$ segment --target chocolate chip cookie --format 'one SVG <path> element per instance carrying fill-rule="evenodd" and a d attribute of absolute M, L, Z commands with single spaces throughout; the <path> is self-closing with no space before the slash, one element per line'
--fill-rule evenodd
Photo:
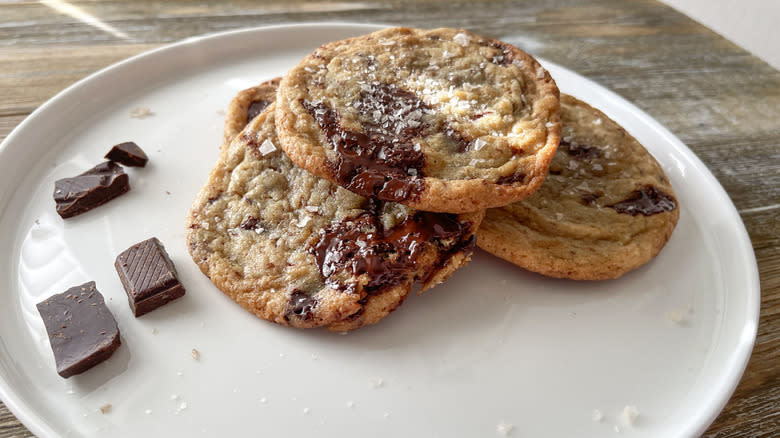
<path fill-rule="evenodd" d="M 218 288 L 243 307 L 260 317 L 280 324 L 303 328 L 326 326 L 331 330 L 346 331 L 377 322 L 400 305 L 416 283 L 421 281 L 423 290 L 436 285 L 469 260 L 474 244 L 475 232 L 483 216 L 482 212 L 461 215 L 415 211 L 400 204 L 364 198 L 299 168 L 279 148 L 274 126 L 274 106 L 272 102 L 262 113 L 253 119 L 224 149 L 206 184 L 198 194 L 187 220 L 187 243 L 193 259 Z"/>
<path fill-rule="evenodd" d="M 589 280 L 616 278 L 644 264 L 657 255 L 670 237 L 679 217 L 679 208 L 670 182 L 659 164 L 642 145 L 615 122 L 598 110 L 570 96 L 561 95 L 563 133 L 559 149 L 552 161 L 546 181 L 535 194 L 523 201 L 499 208 L 489 209 L 478 233 L 478 246 L 525 269 L 553 277 Z"/>
<path fill-rule="evenodd" d="M 281 147 L 296 164 L 315 174 L 361 195 L 428 211 L 460 213 L 498 206 L 523 199 L 533 193 L 542 182 L 560 138 L 559 92 L 553 80 L 532 56 L 509 44 L 456 29 L 425 30 L 404 28 L 392 28 L 359 37 L 327 44 L 317 49 L 289 72 L 281 82 L 276 110 L 276 124 Z"/>

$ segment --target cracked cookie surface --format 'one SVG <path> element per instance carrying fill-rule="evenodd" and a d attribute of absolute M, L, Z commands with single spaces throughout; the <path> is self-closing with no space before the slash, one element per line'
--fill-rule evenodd
<path fill-rule="evenodd" d="M 592 280 L 615 278 L 646 263 L 659 253 L 670 237 L 679 217 L 679 210 L 672 186 L 660 165 L 641 144 L 616 123 L 600 111 L 569 95 L 561 95 L 563 134 L 559 148 L 551 163 L 546 181 L 536 193 L 523 201 L 487 211 L 478 233 L 478 246 L 525 269 L 553 277 Z"/>
<path fill-rule="evenodd" d="M 415 211 L 399 204 L 370 200 L 343 189 L 298 167 L 279 149 L 274 126 L 274 112 L 272 103 L 223 148 L 218 161 L 196 199 L 187 220 L 187 244 L 194 261 L 219 289 L 243 307 L 260 317 L 280 324 L 303 328 L 326 326 L 331 330 L 346 331 L 377 322 L 401 304 L 417 282 L 421 282 L 423 290 L 436 285 L 469 260 L 474 244 L 474 235 L 483 216 L 483 212 L 458 215 Z M 245 99 L 255 92 L 245 91 L 236 98 Z"/>
<path fill-rule="evenodd" d="M 358 194 L 399 203 L 422 210 L 459 213 L 503 205 L 528 197 L 541 184 L 560 137 L 559 92 L 550 75 L 529 55 L 514 46 L 457 29 L 426 30 L 403 28 L 392 28 L 359 37 L 327 44 L 317 49 L 283 78 L 278 95 L 276 123 L 281 146 L 296 164 Z"/>

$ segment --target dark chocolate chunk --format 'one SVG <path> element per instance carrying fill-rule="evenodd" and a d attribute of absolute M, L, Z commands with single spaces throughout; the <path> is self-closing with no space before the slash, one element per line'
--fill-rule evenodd
<path fill-rule="evenodd" d="M 519 182 L 523 182 L 526 176 L 526 174 L 522 172 L 518 172 L 513 174 L 502 176 L 497 179 L 496 184 L 511 184 Z"/>
<path fill-rule="evenodd" d="M 97 290 L 94 281 L 70 289 L 60 294 L 54 295 L 36 305 L 44 322 L 55 359 L 58 374 L 65 378 L 82 373 L 110 357 L 121 344 L 119 330 L 115 319 L 106 306 L 103 297 Z"/>
<path fill-rule="evenodd" d="M 581 196 L 581 200 L 584 205 L 588 205 L 592 204 L 595 200 L 604 195 L 602 194 L 604 193 L 596 192 L 594 193 L 586 193 Z"/>
<path fill-rule="evenodd" d="M 504 66 L 512 63 L 513 59 L 512 53 L 511 49 L 509 45 L 505 43 L 497 41 L 490 41 L 488 46 L 501 50 L 501 54 L 493 55 L 490 59 L 491 63 Z"/>
<path fill-rule="evenodd" d="M 433 128 L 423 117 L 431 108 L 413 93 L 391 84 L 378 83 L 366 86 L 351 106 L 364 115 L 360 122 L 363 132 L 344 129 L 340 124 L 341 114 L 322 102 L 301 101 L 304 108 L 315 119 L 327 140 L 338 153 L 338 162 L 333 164 L 333 176 L 340 185 L 360 195 L 387 201 L 397 202 L 418 196 L 424 189 L 424 178 L 425 155 L 413 140 L 429 132 L 442 132 L 453 144 L 456 152 L 465 152 L 471 143 L 445 121 Z"/>
<path fill-rule="evenodd" d="M 317 299 L 308 295 L 300 290 L 296 289 L 291 294 L 288 305 L 288 313 L 293 314 L 297 317 L 303 320 L 308 320 L 311 318 L 313 310 L 318 304 Z"/>
<path fill-rule="evenodd" d="M 676 200 L 671 196 L 653 186 L 645 186 L 640 189 L 633 191 L 630 197 L 620 202 L 607 206 L 620 213 L 635 216 L 640 214 L 648 216 L 674 210 L 677 207 Z"/>
<path fill-rule="evenodd" d="M 257 100 L 252 102 L 248 108 L 247 124 L 251 121 L 265 109 L 271 102 L 264 100 Z"/>
<path fill-rule="evenodd" d="M 148 161 L 148 157 L 140 147 L 135 142 L 123 142 L 112 147 L 112 148 L 105 156 L 106 159 L 123 164 L 124 165 L 134 167 L 144 167 Z"/>
<path fill-rule="evenodd" d="M 87 171 L 75 177 L 59 179 L 55 183 L 54 197 L 57 213 L 63 218 L 69 218 L 84 213 L 121 195 L 130 189 L 128 176 L 124 172 L 121 166 L 111 161 L 102 163 Z"/>
<path fill-rule="evenodd" d="M 599 157 L 601 156 L 601 150 L 596 147 L 585 145 L 580 144 L 576 142 L 572 142 L 561 140 L 559 146 L 562 149 L 566 151 L 568 155 L 581 160 Z"/>
<path fill-rule="evenodd" d="M 263 228 L 260 221 L 256 218 L 252 216 L 248 216 L 239 226 L 241 228 L 245 230 L 255 230 L 258 228 Z"/>
<path fill-rule="evenodd" d="M 337 274 L 346 271 L 354 278 L 367 273 L 369 281 L 363 286 L 368 294 L 378 294 L 407 280 L 424 248 L 430 244 L 436 245 L 442 259 L 437 264 L 446 262 L 450 255 L 472 244 L 469 222 L 459 222 L 457 215 L 444 213 L 417 212 L 392 228 L 385 229 L 380 218 L 381 204 L 373 201 L 371 210 L 354 217 L 331 223 L 321 233 L 320 238 L 309 251 L 315 255 L 323 281 L 331 288 L 351 293 L 355 293 L 356 283 L 342 283 Z"/>
<path fill-rule="evenodd" d="M 119 255 L 115 262 L 115 266 L 128 297 L 129 304 L 136 317 L 143 315 L 185 294 L 185 290 L 177 278 L 177 273 L 174 265 L 158 238 L 153 237 L 130 247 Z"/>

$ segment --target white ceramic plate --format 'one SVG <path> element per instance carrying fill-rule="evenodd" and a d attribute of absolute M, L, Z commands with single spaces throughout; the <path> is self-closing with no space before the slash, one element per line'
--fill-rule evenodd
<path fill-rule="evenodd" d="M 15 414 L 38 436 L 260 436 L 487 437 L 499 434 L 500 425 L 514 425 L 511 436 L 612 436 L 616 425 L 625 436 L 650 437 L 694 436 L 702 432 L 722 408 L 741 376 L 755 339 L 760 295 L 756 264 L 748 236 L 732 203 L 710 172 L 678 139 L 640 110 L 613 93 L 555 64 L 545 63 L 562 90 L 590 102 L 624 125 L 657 157 L 672 180 L 681 206 L 680 222 L 666 248 L 654 261 L 616 281 L 580 282 L 546 279 L 481 253 L 443 285 L 422 296 L 412 296 L 402 308 L 377 325 L 343 336 L 322 330 L 296 331 L 254 318 L 217 291 L 195 266 L 185 249 L 183 224 L 186 211 L 215 161 L 227 102 L 240 90 L 283 73 L 319 44 L 374 30 L 375 26 L 344 24 L 309 24 L 245 30 L 192 39 L 120 62 L 68 88 L 34 112 L 6 140 L 0 149 L 0 235 L 5 249 L 0 255 L 0 396 Z M 66 380 L 55 374 L 52 353 L 35 304 L 50 295 L 93 279 L 119 322 L 123 344 L 111 359 L 82 375 Z M 129 169 L 132 191 L 89 213 L 64 221 L 55 214 L 52 192 L 54 179 L 74 175 L 98 163 L 113 143 L 134 140 L 151 155 L 146 169 Z M 176 264 L 188 295 L 137 320 L 132 316 L 113 266 L 114 257 L 129 245 L 152 236 L 160 237 Z M 635 405 L 641 416 L 631 428 L 619 416 L 626 405 Z M 148 106 L 155 115 L 144 120 L 129 117 L 131 109 Z M 604 414 L 601 422 L 591 419 L 595 408 Z M 191 357 L 193 347 L 200 351 L 199 362 Z M 98 409 L 111 403 L 109 414 Z"/>

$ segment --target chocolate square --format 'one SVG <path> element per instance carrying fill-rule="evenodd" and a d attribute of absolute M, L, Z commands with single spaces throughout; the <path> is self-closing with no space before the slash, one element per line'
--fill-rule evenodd
<path fill-rule="evenodd" d="M 158 238 L 154 237 L 130 247 L 119 255 L 115 262 L 115 266 L 128 297 L 129 304 L 137 318 L 185 294 L 185 290 L 177 278 L 177 273 L 174 265 Z"/>
<path fill-rule="evenodd" d="M 58 374 L 65 378 L 82 373 L 110 357 L 121 344 L 118 326 L 112 314 L 105 305 L 104 298 L 96 289 L 95 282 L 91 281 L 79 286 L 75 286 L 60 294 L 56 294 L 37 304 L 37 308 L 44 322 L 55 359 Z"/>

